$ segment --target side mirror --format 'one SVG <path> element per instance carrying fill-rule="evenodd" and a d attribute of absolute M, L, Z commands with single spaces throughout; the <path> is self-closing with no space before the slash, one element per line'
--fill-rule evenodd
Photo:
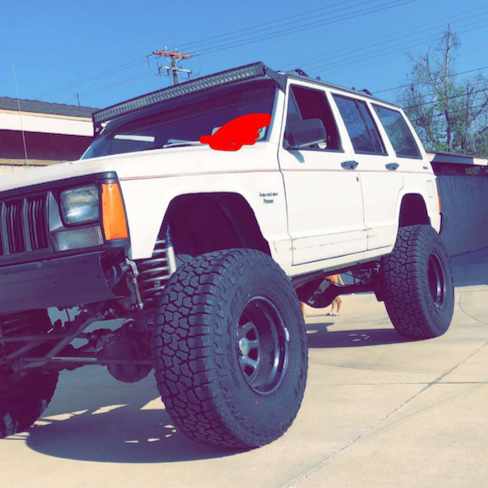
<path fill-rule="evenodd" d="M 327 142 L 326 130 L 321 119 L 315 119 L 292 121 L 287 128 L 287 141 L 289 145 L 288 149 L 298 149 L 310 146 L 315 144 Z"/>

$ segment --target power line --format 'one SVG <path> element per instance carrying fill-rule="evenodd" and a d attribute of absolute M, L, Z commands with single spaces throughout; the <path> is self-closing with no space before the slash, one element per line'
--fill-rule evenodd
<path fill-rule="evenodd" d="M 290 29 L 286 29 L 272 33 L 246 39 L 240 42 L 225 45 L 207 50 L 203 50 L 201 54 L 209 54 L 228 49 L 239 47 L 258 42 L 272 39 L 307 30 L 312 28 L 316 28 L 341 22 L 347 20 L 393 8 L 418 1 L 419 0 L 396 0 L 389 4 L 359 10 L 353 13 L 342 14 L 333 18 L 317 22 L 308 23 L 299 27 Z"/>
<path fill-rule="evenodd" d="M 467 95 L 468 94 L 464 93 L 463 94 L 451 96 L 443 98 L 436 100 L 420 103 L 403 107 L 404 109 L 408 109 L 417 108 L 428 105 L 432 105 L 437 103 L 441 103 L 445 101 L 451 100 L 459 98 L 466 97 Z M 488 94 L 488 87 L 486 87 L 486 88 L 469 93 L 469 95 L 475 95 L 481 93 L 483 93 Z"/>
<path fill-rule="evenodd" d="M 321 56 L 317 56 L 303 60 L 301 60 L 291 63 L 287 69 L 291 69 L 298 65 L 302 68 L 315 65 L 320 60 L 329 60 L 341 57 L 345 54 L 355 53 L 359 51 L 368 50 L 376 46 L 383 45 L 387 40 L 396 41 L 417 35 L 423 32 L 431 31 L 433 25 L 442 24 L 450 20 L 450 16 L 445 18 L 417 26 L 414 28 L 418 30 L 416 32 L 409 29 L 399 32 L 402 33 L 408 33 L 399 37 L 398 32 L 364 43 L 357 44 L 349 47 L 337 50 L 334 50 L 334 54 L 326 54 Z M 488 7 L 484 6 L 462 14 L 456 17 L 456 18 L 452 23 L 464 22 L 473 18 L 479 18 L 479 16 L 488 13 Z M 466 14 L 473 14 L 466 17 Z M 479 12 L 485 10 L 485 12 Z"/>
<path fill-rule="evenodd" d="M 358 2 L 358 0 L 349 0 L 345 2 L 341 2 L 325 7 L 294 16 L 288 17 L 285 23 L 284 19 L 273 23 L 283 23 L 283 25 L 278 25 L 274 27 L 267 27 L 257 28 L 260 26 L 255 26 L 253 31 L 251 32 L 234 35 L 228 35 L 223 39 L 204 42 L 199 43 L 198 48 L 200 52 L 207 50 L 216 48 L 215 45 L 219 45 L 223 43 L 227 43 L 236 39 L 255 35 L 261 32 L 265 32 L 264 36 L 273 35 L 270 31 L 278 29 L 296 24 L 311 21 L 315 21 L 317 18 L 330 15 L 364 6 L 368 4 L 377 3 L 384 0 L 374 0 L 360 1 L 354 5 L 342 6 L 354 2 Z M 247 41 L 249 39 L 241 39 L 238 43 Z M 323 13 L 315 13 L 323 10 L 327 11 Z M 296 17 L 306 16 L 308 17 L 298 18 Z M 316 14 L 311 17 L 310 14 Z M 290 21 L 289 19 L 294 19 Z"/>
<path fill-rule="evenodd" d="M 350 3 L 356 2 L 359 0 L 349 0 L 324 7 L 300 13 L 294 15 L 271 21 L 255 26 L 245 28 L 234 31 L 228 33 L 210 37 L 202 39 L 201 40 L 181 45 L 181 48 L 187 50 L 191 46 L 200 46 L 212 40 L 220 39 L 239 33 L 247 31 L 251 31 L 256 29 L 260 29 L 256 32 L 252 32 L 248 35 L 256 34 L 254 33 L 259 32 L 261 27 L 266 27 L 273 24 L 284 22 L 291 19 L 295 19 L 299 16 L 303 16 L 325 10 L 329 10 L 336 5 L 344 5 Z M 225 38 L 223 42 L 226 42 Z"/>
<path fill-rule="evenodd" d="M 173 78 L 174 84 L 178 84 L 178 72 L 185 72 L 190 75 L 193 71 L 180 68 L 176 66 L 176 59 L 190 59 L 193 55 L 185 54 L 181 54 L 177 52 L 161 51 L 154 51 L 151 55 L 162 57 L 170 57 L 172 67 L 157 67 L 160 68 L 167 69 L 171 71 Z M 80 96 L 86 98 L 90 96 L 114 87 L 118 86 L 154 73 L 152 72 L 147 72 L 107 86 L 97 90 L 91 92 Z M 158 74 L 160 74 L 160 69 L 158 69 Z M 173 65 L 173 60 L 175 61 Z"/>
<path fill-rule="evenodd" d="M 86 98 L 100 92 L 129 82 L 149 75 L 154 75 L 154 73 L 152 72 L 145 72 L 145 73 L 137 75 L 137 76 L 112 84 L 102 88 L 83 95 L 82 93 L 79 98 Z M 67 104 L 72 101 L 70 100 L 66 102 L 63 103 Z"/>
<path fill-rule="evenodd" d="M 39 99 L 43 97 L 47 97 L 73 88 L 102 78 L 140 65 L 146 62 L 150 55 L 142 58 L 138 58 L 128 62 L 89 76 L 76 81 L 41 93 L 33 98 Z M 297 15 L 302 16 L 324 10 L 330 10 L 331 6 L 328 6 L 312 10 L 295 15 L 272 21 L 266 23 L 232 32 L 194 42 L 189 44 L 183 45 L 184 50 L 191 45 L 200 44 L 206 41 L 218 38 L 220 39 L 239 32 L 247 31 L 273 24 L 283 22 L 289 19 L 296 19 Z M 332 5 L 344 5 L 357 2 L 359 0 L 349 0 Z M 370 0 L 374 2 L 381 0 Z"/>
<path fill-rule="evenodd" d="M 242 40 L 241 42 L 233 43 L 217 47 L 213 49 L 203 50 L 200 53 L 201 55 L 213 53 L 237 47 L 241 47 L 250 44 L 280 37 L 310 29 L 333 24 L 359 17 L 409 4 L 416 2 L 417 0 L 396 0 L 393 2 L 385 5 L 359 10 L 353 13 L 343 14 L 334 18 L 318 22 L 312 22 L 296 28 L 282 30 L 268 35 L 264 35 Z"/>
<path fill-rule="evenodd" d="M 374 91 L 375 94 L 384 93 L 412 86 L 413 85 L 417 85 L 422 83 L 416 82 L 411 82 L 413 83 L 409 83 L 390 88 L 377 91 Z M 476 72 L 482 71 L 488 69 L 488 66 L 484 66 L 482 67 L 461 72 L 450 75 L 450 77 L 455 77 L 466 74 L 470 74 Z"/>
<path fill-rule="evenodd" d="M 320 22 L 308 23 L 297 28 L 287 29 L 255 38 L 245 39 L 239 42 L 228 45 L 220 46 L 205 53 L 209 54 L 213 52 L 231 48 L 273 38 L 287 35 L 291 33 L 302 31 L 309 28 L 313 28 L 334 23 L 396 7 L 405 4 L 412 3 L 419 0 L 397 0 L 389 4 L 382 5 L 366 9 L 325 20 Z M 39 98 L 53 95 L 102 78 L 140 65 L 148 61 L 149 55 L 142 58 L 138 58 L 123 64 L 81 79 L 77 81 L 42 93 L 34 98 Z M 291 19 L 297 19 L 295 15 L 244 29 L 234 32 L 253 31 L 244 36 L 252 35 L 261 31 L 255 29 L 267 25 L 283 23 L 274 29 L 301 22 L 305 22 L 311 19 L 304 18 L 285 23 L 285 21 Z M 346 10 L 357 7 L 357 0 L 349 0 L 334 4 L 330 6 L 312 10 L 297 15 L 302 17 L 308 15 L 327 9 L 328 13 L 319 15 L 329 15 L 333 6 L 343 6 L 353 3 L 354 5 L 333 10 L 332 13 Z M 232 33 L 207 38 L 207 41 L 217 38 L 221 39 L 227 37 Z M 370 0 L 367 2 L 362 2 L 362 6 L 366 3 L 374 3 L 381 0 Z M 196 43 L 191 43 L 183 46 L 192 45 Z M 228 37 L 224 42 L 230 40 Z"/>
<path fill-rule="evenodd" d="M 416 41 L 420 41 L 413 44 L 409 43 L 403 43 L 401 48 L 392 50 L 389 50 L 389 47 L 384 49 L 379 54 L 377 50 L 376 53 L 378 53 L 371 56 L 364 57 L 364 55 L 354 57 L 346 60 L 348 62 L 333 64 L 332 66 L 328 65 L 327 69 L 324 71 L 329 71 L 335 69 L 341 68 L 353 64 L 355 64 L 360 61 L 364 61 L 391 54 L 404 51 L 404 49 L 409 48 L 425 45 L 427 42 L 432 41 L 441 40 L 443 36 L 437 37 L 429 37 L 427 36 L 423 38 L 416 39 Z M 468 32 L 482 28 L 484 28 L 488 26 L 486 23 L 477 27 L 473 27 L 462 31 L 460 33 Z M 313 73 L 323 72 L 323 67 L 316 67 L 310 72 Z M 471 25 L 475 25 L 487 21 L 481 21 Z"/>
<path fill-rule="evenodd" d="M 376 54 L 370 57 L 364 58 L 363 55 L 354 57 L 347 60 L 345 60 L 350 62 L 336 64 L 328 67 L 327 71 L 328 70 L 336 69 L 347 65 L 354 64 L 356 59 L 361 60 L 366 60 L 401 51 L 406 48 L 414 47 L 422 45 L 429 41 L 436 41 L 440 40 L 444 37 L 438 35 L 434 37 L 430 36 L 426 36 L 413 40 L 414 44 L 410 43 L 412 42 L 403 43 L 394 47 L 402 46 L 401 49 L 397 49 L 389 51 L 390 47 L 384 49 L 379 52 L 384 52 L 383 54 Z M 460 31 L 461 35 L 463 33 L 472 31 L 481 28 L 487 27 L 486 19 L 469 25 L 470 28 Z M 313 71 L 317 71 L 320 67 L 320 66 L 314 69 Z M 374 51 L 377 53 L 379 51 Z M 423 42 L 416 42 L 421 41 Z"/>
<path fill-rule="evenodd" d="M 481 109 L 485 108 L 488 106 L 488 102 L 486 102 L 477 106 L 469 107 L 470 110 Z M 449 115 L 465 112 L 468 108 L 463 108 L 463 109 L 452 111 L 448 111 Z M 442 117 L 446 116 L 445 115 L 445 113 L 437 113 L 439 114 L 434 114 L 429 117 L 435 118 Z M 412 122 L 416 123 L 420 123 L 422 119 L 418 118 L 417 119 L 413 119 Z"/>
<path fill-rule="evenodd" d="M 378 5 L 364 9 L 351 13 L 344 14 L 322 21 L 310 23 L 308 18 L 296 19 L 296 16 L 287 17 L 256 26 L 238 30 L 233 33 L 224 34 L 205 39 L 207 45 L 216 43 L 216 39 L 220 39 L 224 38 L 224 42 L 228 41 L 234 38 L 250 36 L 264 30 L 259 28 L 269 25 L 276 24 L 284 24 L 272 28 L 275 29 L 299 23 L 307 22 L 306 24 L 298 27 L 289 28 L 276 32 L 256 37 L 245 39 L 241 41 L 209 49 L 202 54 L 209 54 L 214 52 L 241 46 L 257 42 L 287 35 L 307 29 L 340 22 L 361 16 L 397 7 L 417 1 L 418 0 L 397 0 L 387 4 Z M 107 70 L 54 90 L 44 94 L 54 94 L 91 81 L 134 67 L 142 63 L 140 59 L 146 61 L 148 57 L 144 57 Z M 341 6 L 357 2 L 357 0 L 350 0 L 325 7 L 305 12 L 297 15 L 304 16 L 324 10 L 329 9 L 327 13 L 316 15 L 315 18 L 325 15 L 330 15 L 330 8 L 336 6 Z M 370 58 L 390 54 L 398 51 L 389 51 L 390 47 L 383 49 L 384 53 L 367 58 L 361 56 L 361 60 L 372 59 Z M 140 77 L 139 75 L 130 79 L 88 94 L 88 96 L 111 87 L 127 82 Z M 328 68 L 335 69 L 347 65 L 359 58 L 357 56 L 348 60 L 350 62 L 336 65 Z M 343 7 L 332 12 L 344 11 L 359 6 L 355 4 L 347 7 Z M 248 31 L 248 34 L 242 34 L 229 38 L 229 35 Z M 379 93 L 390 91 L 399 88 L 396 87 L 376 92 Z M 410 34 L 394 39 L 397 40 L 410 37 Z M 374 3 L 380 0 L 371 0 L 360 4 L 370 3 Z M 340 57 L 337 51 L 331 58 Z M 432 25 L 441 21 L 436 21 L 422 26 Z M 374 44 L 369 46 L 369 49 L 379 44 L 378 41 Z M 182 46 L 187 47 L 196 43 L 191 43 Z M 290 19 L 295 19 L 291 22 L 284 22 Z M 476 10 L 482 10 L 487 7 L 482 7 Z M 368 49 L 365 46 L 358 50 Z M 462 20 L 467 20 L 472 17 L 469 17 Z M 307 63 L 313 65 L 317 63 Z M 320 65 L 314 69 L 319 69 Z M 420 30 L 417 34 L 424 31 Z M 420 39 L 428 39 L 426 37 Z"/>
<path fill-rule="evenodd" d="M 51 96 L 58 93 L 71 89 L 80 85 L 95 81 L 106 76 L 118 73 L 125 70 L 141 65 L 147 62 L 149 56 L 144 56 L 120 65 L 87 77 L 81 79 L 76 81 L 42 93 L 34 97 L 37 99 L 44 97 Z"/>
<path fill-rule="evenodd" d="M 383 49 L 378 50 L 374 50 L 375 55 L 368 56 L 367 53 L 360 55 L 351 57 L 335 63 L 329 64 L 327 63 L 316 66 L 310 70 L 310 73 L 316 73 L 328 71 L 350 65 L 362 61 L 364 61 L 403 51 L 407 48 L 413 47 L 425 44 L 427 42 L 436 40 L 439 38 L 431 36 L 426 36 L 416 39 L 413 45 L 412 41 L 393 46 L 389 46 Z"/>

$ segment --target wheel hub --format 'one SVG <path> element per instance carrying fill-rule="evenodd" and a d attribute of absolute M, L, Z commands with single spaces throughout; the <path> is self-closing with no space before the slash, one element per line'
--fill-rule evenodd
<path fill-rule="evenodd" d="M 248 356 L 251 346 L 249 339 L 248 339 L 245 337 L 244 337 L 239 340 L 239 347 L 241 354 L 241 356 Z"/>
<path fill-rule="evenodd" d="M 428 271 L 428 276 L 430 293 L 436 307 L 441 309 L 444 305 L 446 294 L 445 272 L 441 261 L 437 255 L 433 253 L 429 256 Z"/>
<path fill-rule="evenodd" d="M 264 395 L 272 393 L 282 383 L 288 364 L 288 343 L 289 337 L 282 318 L 277 309 L 269 300 L 261 297 L 255 297 L 249 301 L 245 307 L 238 324 L 237 333 L 237 350 L 240 367 L 244 377 L 249 386 L 257 393 Z"/>

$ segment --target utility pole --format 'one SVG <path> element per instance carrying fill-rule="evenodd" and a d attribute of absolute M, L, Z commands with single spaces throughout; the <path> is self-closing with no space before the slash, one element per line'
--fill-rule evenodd
<path fill-rule="evenodd" d="M 164 69 L 168 75 L 172 75 L 174 85 L 179 84 L 179 73 L 187 73 L 189 79 L 191 78 L 192 70 L 180 68 L 177 64 L 183 60 L 191 59 L 192 55 L 179 53 L 176 51 L 170 51 L 166 50 L 154 51 L 153 55 L 160 57 L 170 58 L 170 66 L 159 66 L 159 75 Z"/>

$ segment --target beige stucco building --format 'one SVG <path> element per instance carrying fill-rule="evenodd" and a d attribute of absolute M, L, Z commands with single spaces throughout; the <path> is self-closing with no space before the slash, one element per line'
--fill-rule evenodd
<path fill-rule="evenodd" d="M 93 137 L 93 130 L 91 114 L 97 109 L 60 104 L 55 104 L 33 100 L 19 100 L 0 96 L 0 174 L 7 174 L 35 166 L 44 166 L 78 159 L 83 153 Z"/>

